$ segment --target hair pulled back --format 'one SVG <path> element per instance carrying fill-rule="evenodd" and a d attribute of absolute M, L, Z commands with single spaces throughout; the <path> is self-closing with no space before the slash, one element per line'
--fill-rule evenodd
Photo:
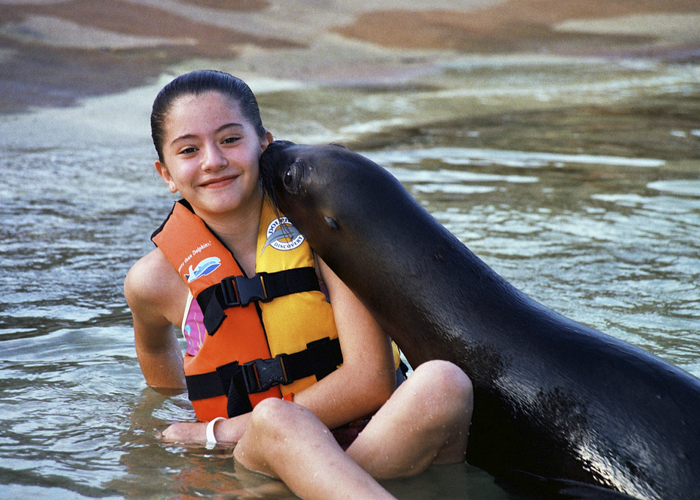
<path fill-rule="evenodd" d="M 151 116 L 151 133 L 154 145 L 158 155 L 159 161 L 164 162 L 163 147 L 165 131 L 165 121 L 174 102 L 179 98 L 186 95 L 199 95 L 213 91 L 219 92 L 238 104 L 240 112 L 254 127 L 259 137 L 263 137 L 266 132 L 261 119 L 257 101 L 252 91 L 244 81 L 227 73 L 214 70 L 198 70 L 179 76 L 165 86 L 159 93 L 154 101 Z"/>

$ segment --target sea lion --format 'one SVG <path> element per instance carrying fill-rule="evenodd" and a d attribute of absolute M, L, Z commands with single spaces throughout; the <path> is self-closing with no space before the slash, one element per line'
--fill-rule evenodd
<path fill-rule="evenodd" d="M 388 171 L 368 159 L 338 145 L 308 146 L 279 141 L 272 143 L 261 157 L 261 173 L 266 190 L 311 246 L 364 303 L 414 367 L 430 359 L 445 359 L 458 365 L 471 377 L 475 392 L 474 411 L 467 456 L 469 462 L 499 477 L 521 474 L 536 478 L 556 478 L 562 484 L 590 484 L 635 497 L 667 500 L 697 498 L 700 481 L 700 381 L 684 371 L 640 349 L 560 315 L 525 295 L 496 273 L 431 216 Z"/>

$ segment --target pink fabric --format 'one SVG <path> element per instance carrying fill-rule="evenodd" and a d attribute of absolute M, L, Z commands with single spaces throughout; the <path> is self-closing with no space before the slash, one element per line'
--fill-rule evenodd
<path fill-rule="evenodd" d="M 205 339 L 206 330 L 203 324 L 203 314 L 199 305 L 195 299 L 189 301 L 189 306 L 183 325 L 183 332 L 187 345 L 186 353 L 194 357 L 197 354 Z"/>

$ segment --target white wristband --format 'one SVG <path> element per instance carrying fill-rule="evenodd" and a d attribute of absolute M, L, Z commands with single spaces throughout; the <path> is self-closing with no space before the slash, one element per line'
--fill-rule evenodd
<path fill-rule="evenodd" d="M 227 420 L 223 417 L 216 417 L 207 424 L 206 431 L 206 449 L 212 449 L 216 447 L 217 442 L 214 431 L 214 427 L 217 422 L 221 420 Z"/>

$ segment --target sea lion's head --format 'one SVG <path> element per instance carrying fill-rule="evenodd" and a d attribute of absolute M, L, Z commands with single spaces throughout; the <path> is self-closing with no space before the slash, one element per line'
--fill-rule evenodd
<path fill-rule="evenodd" d="M 349 275 L 357 265 L 372 267 L 406 239 L 406 222 L 424 211 L 394 176 L 371 160 L 340 145 L 302 145 L 284 141 L 275 141 L 268 146 L 261 158 L 261 178 L 267 194 L 305 237 L 312 247 L 340 276 L 346 267 Z"/>

